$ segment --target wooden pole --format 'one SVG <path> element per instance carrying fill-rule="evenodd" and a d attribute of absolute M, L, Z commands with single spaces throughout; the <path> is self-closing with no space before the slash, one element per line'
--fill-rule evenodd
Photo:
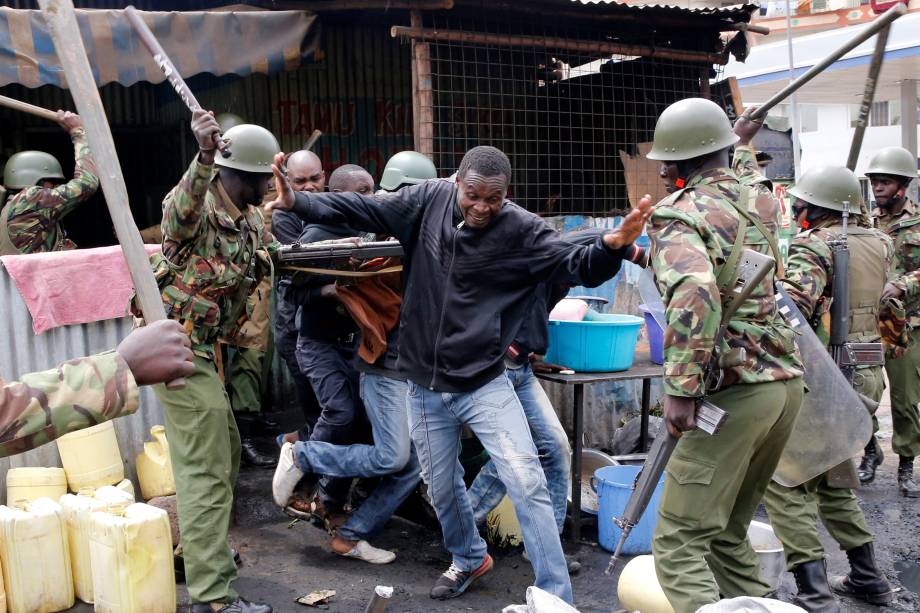
<path fill-rule="evenodd" d="M 873 102 L 880 72 L 884 59 L 884 55 L 891 26 L 887 26 L 879 32 L 867 75 L 863 97 L 846 165 L 851 171 L 855 170 Z"/>
<path fill-rule="evenodd" d="M 641 45 L 610 42 L 524 35 L 499 34 L 436 29 L 417 27 L 391 26 L 391 36 L 408 38 L 418 41 L 445 42 L 456 42 L 513 47 L 527 47 L 568 50 L 592 54 L 600 56 L 617 54 L 631 56 L 650 57 L 698 63 L 724 65 L 729 60 L 725 54 L 678 50 Z"/>
<path fill-rule="evenodd" d="M 433 160 L 433 93 L 431 75 L 430 46 L 426 43 L 413 39 L 412 46 L 413 109 L 414 113 L 413 120 L 415 131 L 415 149 Z M 410 16 L 412 29 L 422 30 L 422 19 L 420 11 L 412 11 Z"/>
<path fill-rule="evenodd" d="M 905 13 L 907 8 L 902 4 L 896 4 L 882 15 L 872 22 L 858 34 L 845 44 L 813 66 L 807 71 L 777 93 L 764 103 L 751 115 L 751 119 L 756 120 L 766 116 L 767 112 L 800 88 L 846 54 L 885 28 Z"/>
<path fill-rule="evenodd" d="M 2 106 L 37 116 L 50 121 L 57 123 L 58 121 L 57 113 L 53 111 L 8 97 L 0 95 L 0 106 Z"/>
<path fill-rule="evenodd" d="M 83 122 L 92 156 L 96 164 L 106 203 L 133 282 L 144 319 L 149 322 L 165 319 L 165 310 L 141 237 L 130 211 L 127 191 L 111 133 L 81 36 L 71 0 L 38 0 L 78 112 Z M 167 384 L 171 388 L 183 385 L 183 381 L 174 381 Z"/>
<path fill-rule="evenodd" d="M 311 150 L 318 140 L 322 135 L 321 131 L 317 129 L 314 129 L 310 136 L 303 146 L 303 150 Z"/>

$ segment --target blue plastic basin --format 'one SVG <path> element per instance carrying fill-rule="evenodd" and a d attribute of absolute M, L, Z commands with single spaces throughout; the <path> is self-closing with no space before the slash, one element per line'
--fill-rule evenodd
<path fill-rule="evenodd" d="M 631 367 L 634 359 L 635 348 L 643 319 L 635 316 L 618 314 L 594 314 L 595 320 L 577 322 L 549 320 L 549 348 L 545 358 L 547 362 L 563 365 L 579 372 L 605 372 L 626 370 Z"/>

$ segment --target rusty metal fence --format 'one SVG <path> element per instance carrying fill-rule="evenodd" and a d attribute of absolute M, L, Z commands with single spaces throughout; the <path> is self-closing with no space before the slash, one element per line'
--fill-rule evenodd
<path fill-rule="evenodd" d="M 658 115 L 669 104 L 684 97 L 706 95 L 710 78 L 716 75 L 718 55 L 702 51 L 680 51 L 615 35 L 610 28 L 565 30 L 538 19 L 495 22 L 432 14 L 401 33 L 413 40 L 417 82 L 418 148 L 432 156 L 442 176 L 454 172 L 467 149 L 484 143 L 498 147 L 511 157 L 513 174 L 511 199 L 539 215 L 618 215 L 645 192 L 660 195 L 658 166 L 644 159 Z M 430 76 L 430 94 L 425 90 Z"/>

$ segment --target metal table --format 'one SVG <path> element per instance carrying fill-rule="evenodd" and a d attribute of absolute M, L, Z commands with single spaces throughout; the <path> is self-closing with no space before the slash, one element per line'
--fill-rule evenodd
<path fill-rule="evenodd" d="M 641 413 L 641 435 L 640 444 L 643 451 L 648 450 L 648 426 L 650 406 L 651 379 L 661 377 L 663 373 L 663 366 L 651 362 L 646 354 L 637 354 L 632 366 L 629 370 L 613 372 L 579 373 L 569 375 L 554 373 L 535 373 L 536 377 L 543 380 L 566 385 L 572 385 L 574 394 L 574 445 L 572 467 L 572 512 L 570 518 L 571 537 L 576 542 L 580 540 L 582 519 L 581 502 L 581 491 L 582 481 L 581 477 L 584 424 L 584 386 L 589 384 L 613 381 L 642 380 Z"/>

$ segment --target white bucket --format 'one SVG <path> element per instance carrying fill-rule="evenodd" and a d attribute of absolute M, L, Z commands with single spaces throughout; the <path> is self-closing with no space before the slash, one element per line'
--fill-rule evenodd
<path fill-rule="evenodd" d="M 770 525 L 762 522 L 752 521 L 748 530 L 748 536 L 755 551 L 758 555 L 761 579 L 770 585 L 773 590 L 777 589 L 786 565 L 783 547 Z"/>

